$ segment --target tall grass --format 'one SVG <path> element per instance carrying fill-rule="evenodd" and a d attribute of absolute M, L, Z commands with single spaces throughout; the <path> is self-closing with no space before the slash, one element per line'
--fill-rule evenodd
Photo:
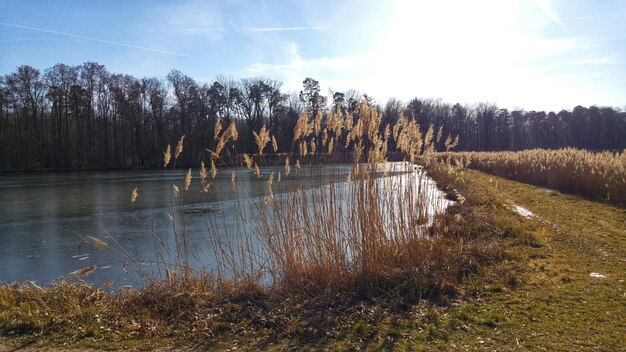
<path fill-rule="evenodd" d="M 124 286 L 113 294 L 105 292 L 111 282 L 99 288 L 74 281 L 58 283 L 46 288 L 27 283 L 0 286 L 0 333 L 23 334 L 54 333 L 71 336 L 130 337 L 139 334 L 180 336 L 181 332 L 206 338 L 227 330 L 235 333 L 248 332 L 252 326 L 279 332 L 298 331 L 302 319 L 317 330 L 328 306 L 348 305 L 360 298 L 389 299 L 393 302 L 411 303 L 427 297 L 442 302 L 455 295 L 482 270 L 483 264 L 499 260 L 502 256 L 500 225 L 493 217 L 493 209 L 471 206 L 472 200 L 454 207 L 455 215 L 439 211 L 449 204 L 414 162 L 431 163 L 436 157 L 433 144 L 440 141 L 442 133 L 435 133 L 432 127 L 421 130 L 418 124 L 403 117 L 394 126 L 382 126 L 379 111 L 361 101 L 353 115 L 338 111 L 310 117 L 303 113 L 296 126 L 292 151 L 280 152 L 271 131 L 265 127 L 254 133 L 258 148 L 256 155 L 238 154 L 241 166 L 229 168 L 221 157 L 237 155 L 233 147 L 238 135 L 234 123 L 225 128 L 219 123 L 215 126 L 216 136 L 199 170 L 185 170 L 184 177 L 175 171 L 177 159 L 185 147 L 184 138 L 165 149 L 163 165 L 173 170 L 169 193 L 170 205 L 163 216 L 168 222 L 168 232 L 160 233 L 149 220 L 155 251 L 155 271 L 145 271 L 140 262 L 117 244 L 90 237 L 94 246 L 120 255 L 135 265 L 151 283 L 140 289 Z M 212 193 L 229 200 L 229 207 L 205 215 L 204 228 L 189 225 L 186 198 L 191 192 Z M 448 183 L 453 183 L 450 173 L 433 163 L 430 171 Z M 141 207 L 142 189 L 133 187 L 128 200 Z M 74 280 L 99 270 L 94 266 L 73 272 Z M 392 163 L 387 160 L 389 153 L 401 153 L 406 162 Z M 311 302 L 316 311 L 301 315 L 301 303 Z M 230 178 L 230 187 L 215 187 L 216 178 Z M 265 187 L 265 195 L 259 199 L 250 187 Z M 285 161 L 280 168 L 266 166 L 277 160 L 276 154 Z M 263 182 L 245 184 L 242 176 L 253 177 Z M 448 137 L 445 144 L 451 149 L 457 142 Z M 350 165 L 336 163 L 347 159 L 353 160 Z"/>
<path fill-rule="evenodd" d="M 419 160 L 430 162 L 434 155 L 434 143 L 441 139 L 441 130 L 436 138 L 432 126 L 423 132 L 418 124 L 403 117 L 394 125 L 381 125 L 381 114 L 367 102 L 359 102 L 353 115 L 339 110 L 313 116 L 303 112 L 295 126 L 292 152 L 279 151 L 271 131 L 265 126 L 253 133 L 258 150 L 255 155 L 242 154 L 238 159 L 244 169 L 225 166 L 222 154 L 235 155 L 234 142 L 239 137 L 234 123 L 225 128 L 219 120 L 215 127 L 215 140 L 197 174 L 190 169 L 181 185 L 172 180 L 171 206 L 168 214 L 174 234 L 174 248 L 170 248 L 158 235 L 154 235 L 160 273 L 165 273 L 165 284 L 174 282 L 192 285 L 197 278 L 211 276 L 216 284 L 250 283 L 284 292 L 315 293 L 331 291 L 351 291 L 368 292 L 386 287 L 403 287 L 419 293 L 441 291 L 458 279 L 464 249 L 450 251 L 458 244 L 439 231 L 441 219 L 437 215 L 447 204 L 421 171 L 417 171 L 413 163 Z M 186 227 L 183 199 L 187 193 L 199 188 L 203 192 L 225 192 L 212 186 L 212 180 L 223 171 L 230 175 L 235 205 L 231 212 L 207 215 L 206 228 L 198 232 Z M 246 172 L 266 182 L 266 196 L 260 201 L 251 196 L 251 191 L 238 181 L 237 172 Z M 182 137 L 174 151 L 168 145 L 164 154 L 164 165 L 173 168 L 185 145 Z M 199 269 L 192 258 L 200 245 L 202 252 L 212 253 L 213 268 Z M 394 145 L 407 162 L 391 163 L 387 160 L 390 145 Z M 282 156 L 285 162 L 282 170 L 265 166 L 267 160 L 277 160 L 269 154 Z M 351 167 L 336 165 L 350 152 Z M 324 177 L 309 177 L 311 172 L 325 173 Z M 233 227 L 225 226 L 232 221 L 239 224 Z M 210 163 L 210 177 L 205 168 Z M 138 197 L 135 189 L 131 198 Z"/>
<path fill-rule="evenodd" d="M 622 206 L 626 206 L 626 150 L 620 153 L 604 152 L 593 152 L 571 148 L 555 150 L 534 149 L 515 152 L 461 152 L 441 153 L 437 156 L 443 160 L 514 180 L 551 188 L 564 192 L 581 195 L 589 198 L 606 201 Z"/>

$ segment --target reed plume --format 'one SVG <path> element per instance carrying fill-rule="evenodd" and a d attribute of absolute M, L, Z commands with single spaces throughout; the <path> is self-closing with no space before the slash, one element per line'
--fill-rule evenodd
<path fill-rule="evenodd" d="M 233 141 L 237 141 L 239 136 L 236 126 L 236 125 L 234 121 L 229 125 L 229 128 L 230 136 Z"/>
<path fill-rule="evenodd" d="M 177 145 L 175 153 L 175 159 L 178 159 L 179 155 L 182 153 L 183 149 L 183 147 L 185 135 L 182 135 Z"/>
<path fill-rule="evenodd" d="M 187 191 L 188 191 L 189 188 L 191 183 L 192 174 L 192 170 L 193 169 L 189 168 L 185 178 L 184 185 L 184 190 Z"/>
<path fill-rule="evenodd" d="M 74 271 L 69 274 L 74 277 L 84 277 L 89 275 L 94 272 L 97 268 L 97 266 L 96 265 L 92 265 L 87 267 Z"/>
<path fill-rule="evenodd" d="M 136 187 L 132 190 L 131 195 L 131 203 L 134 203 L 136 200 L 138 196 L 138 188 Z"/>
<path fill-rule="evenodd" d="M 211 178 L 214 179 L 215 179 L 217 173 L 217 169 L 214 160 L 211 160 L 211 170 L 210 168 Z"/>
<path fill-rule="evenodd" d="M 87 236 L 91 241 L 95 248 L 99 249 L 103 249 L 109 247 L 108 243 L 105 242 L 95 237 L 91 236 Z"/>
<path fill-rule="evenodd" d="M 215 125 L 214 132 L 214 139 L 217 140 L 218 140 L 219 136 L 219 132 L 220 133 L 222 129 L 221 118 L 218 118 Z"/>
<path fill-rule="evenodd" d="M 247 154 L 243 154 L 242 156 L 245 164 L 248 169 L 252 169 L 253 163 L 253 161 L 251 157 Z"/>
<path fill-rule="evenodd" d="M 168 143 L 166 150 L 164 154 L 164 161 L 163 165 L 165 168 L 169 164 L 171 157 L 171 148 L 169 144 Z"/>
<path fill-rule="evenodd" d="M 203 183 L 204 185 L 205 181 L 207 175 L 207 172 L 204 161 L 201 161 L 200 174 L 200 181 L 202 185 Z"/>
<path fill-rule="evenodd" d="M 267 129 L 265 125 L 264 125 L 258 133 L 254 131 L 253 130 L 253 135 L 258 148 L 258 153 L 259 155 L 263 155 L 263 150 L 270 140 L 269 134 L 269 130 Z"/>

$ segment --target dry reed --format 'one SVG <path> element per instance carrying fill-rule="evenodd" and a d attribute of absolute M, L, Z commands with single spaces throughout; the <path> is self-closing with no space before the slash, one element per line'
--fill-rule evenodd
<path fill-rule="evenodd" d="M 436 205 L 436 194 L 426 187 L 423 173 L 413 171 L 413 164 L 402 164 L 410 169 L 396 169 L 387 160 L 389 145 L 396 145 L 407 161 L 428 160 L 432 152 L 433 128 L 428 126 L 425 139 L 419 125 L 403 116 L 394 126 L 381 126 L 381 117 L 377 109 L 365 102 L 358 102 L 356 111 L 351 115 L 337 110 L 326 115 L 318 114 L 310 121 L 305 111 L 299 118 L 294 135 L 293 146 L 303 145 L 303 153 L 288 153 L 283 168 L 262 171 L 262 153 L 269 139 L 276 154 L 275 139 L 265 127 L 258 132 L 258 154 L 253 157 L 243 153 L 238 159 L 245 168 L 231 169 L 232 209 L 206 215 L 206 228 L 195 233 L 186 220 L 184 197 L 172 177 L 170 207 L 164 215 L 173 234 L 174 248 L 158 234 L 153 233 L 159 271 L 152 276 L 152 284 L 136 291 L 132 286 L 121 286 L 116 297 L 85 285 L 53 285 L 45 296 L 32 286 L 16 289 L 0 286 L 0 297 L 21 301 L 25 313 L 20 316 L 0 317 L 11 322 L 13 327 L 25 326 L 32 329 L 76 327 L 76 316 L 92 318 L 94 314 L 114 316 L 115 322 L 107 326 L 135 327 L 131 310 L 150 315 L 146 321 L 167 326 L 172 322 L 190 322 L 195 327 L 211 319 L 197 319 L 196 299 L 209 306 L 211 314 L 226 307 L 239 308 L 230 302 L 215 310 L 213 300 L 219 297 L 245 297 L 245 302 L 268 293 L 298 297 L 342 293 L 360 296 L 400 296 L 409 301 L 446 294 L 453 294 L 460 281 L 473 272 L 491 247 L 469 236 L 467 228 L 480 221 L 463 223 L 450 216 L 433 214 L 429 209 Z M 190 169 L 184 178 L 184 190 L 188 190 L 193 182 L 198 182 L 202 191 L 220 200 L 225 190 L 211 186 L 217 177 L 221 151 L 239 137 L 233 123 L 225 130 L 219 121 L 214 131 L 218 147 L 209 153 L 211 164 L 209 181 L 205 161 L 201 163 L 198 180 L 192 179 Z M 324 155 L 331 164 L 342 151 L 344 144 L 354 149 L 353 164 L 345 166 L 314 164 L 317 156 Z M 58 293 L 71 310 L 58 315 L 64 320 L 47 321 L 35 312 L 55 312 L 57 307 L 51 298 Z M 269 175 L 266 184 L 262 183 L 265 196 L 251 196 L 250 181 L 262 176 L 263 171 Z M 190 258 L 199 251 L 211 256 L 211 270 L 194 266 Z M 173 171 L 184 141 L 181 137 L 174 154 Z M 73 273 L 77 277 L 87 275 L 96 269 L 89 267 Z M 171 151 L 168 145 L 162 162 L 170 166 Z M 105 242 L 92 238 L 93 245 L 110 249 Z M 447 136 L 446 147 L 457 144 L 459 139 Z M 318 171 L 328 171 L 325 177 L 310 177 Z M 238 177 L 237 173 L 247 173 L 249 177 Z M 441 140 L 442 131 L 435 137 Z"/>
<path fill-rule="evenodd" d="M 510 179 L 580 195 L 590 198 L 606 201 L 621 206 L 626 206 L 626 150 L 622 152 L 593 152 L 571 148 L 555 150 L 534 149 L 515 152 L 466 152 L 442 153 L 437 156 L 441 159 L 459 166 L 468 167 Z"/>
<path fill-rule="evenodd" d="M 231 170 L 231 189 L 237 196 L 232 217 L 242 224 L 230 230 L 221 226 L 229 221 L 225 217 L 208 219 L 209 229 L 202 235 L 215 257 L 217 282 L 257 282 L 285 291 L 312 292 L 331 290 L 365 290 L 388 285 L 406 286 L 420 293 L 433 288 L 439 290 L 452 283 L 456 274 L 452 258 L 442 254 L 453 241 L 428 230 L 426 224 L 437 225 L 437 219 L 427 210 L 434 206 L 435 196 L 422 186 L 424 174 L 411 172 L 409 176 L 385 178 L 389 173 L 403 173 L 408 170 L 394 170 L 386 160 L 391 139 L 408 161 L 428 160 L 434 152 L 434 139 L 441 140 L 443 132 L 441 128 L 436 134 L 430 125 L 424 136 L 418 123 L 402 116 L 397 124 L 382 126 L 382 117 L 376 108 L 363 101 L 358 101 L 355 113 L 349 114 L 337 110 L 327 114 L 318 113 L 310 119 L 306 111 L 301 114 L 295 126 L 293 144 L 299 152 L 285 155 L 284 173 L 268 172 L 267 196 L 262 198 L 263 208 L 252 204 L 246 187 L 238 184 L 235 170 Z M 167 283 L 190 280 L 198 271 L 191 268 L 188 252 L 189 236 L 182 213 L 172 209 L 168 214 L 174 227 L 176 249 L 164 249 L 159 253 L 173 253 L 173 258 L 163 258 L 162 263 L 173 263 L 175 270 L 165 269 Z M 332 165 L 307 167 L 323 167 L 334 171 L 324 180 L 306 177 L 301 163 L 316 159 L 318 155 L 326 155 L 331 162 L 337 155 L 336 144 L 349 146 L 354 149 L 352 170 L 347 175 L 336 172 Z M 271 142 L 274 154 L 279 152 L 275 138 L 264 125 L 259 131 L 252 131 L 258 150 L 254 158 L 246 154 L 241 155 L 242 164 L 257 178 L 262 178 L 262 163 L 265 147 Z M 213 180 L 217 173 L 216 162 L 227 143 L 238 138 L 234 123 L 224 130 L 219 119 L 214 130 L 217 146 L 214 151 L 208 150 L 211 161 L 210 175 Z M 449 269 L 432 272 L 432 263 L 446 262 Z M 202 161 L 200 172 L 200 182 L 206 192 L 209 186 L 204 184 L 206 169 Z M 178 203 L 173 202 L 173 207 L 183 206 L 177 186 L 172 184 Z M 448 136 L 445 147 L 451 148 L 459 141 Z M 183 137 L 176 148 L 175 158 L 182 152 Z M 290 161 L 295 156 L 296 175 L 292 175 Z M 175 214 L 180 214 L 182 228 L 176 228 Z M 191 179 L 185 178 L 185 190 Z M 416 285 L 415 275 L 421 278 Z M 252 209 L 252 214 L 246 214 L 248 208 Z"/>

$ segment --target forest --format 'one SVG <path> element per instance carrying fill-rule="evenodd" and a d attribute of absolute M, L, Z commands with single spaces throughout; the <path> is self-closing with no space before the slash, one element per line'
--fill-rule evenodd
<path fill-rule="evenodd" d="M 211 83 L 199 82 L 177 70 L 173 70 L 164 78 L 138 78 L 131 75 L 110 73 L 103 64 L 88 62 L 78 66 L 59 64 L 41 71 L 28 65 L 18 66 L 14 72 L 0 76 L 0 171 L 149 168 L 157 168 L 161 165 L 164 146 L 174 143 L 184 134 L 186 147 L 179 161 L 179 166 L 197 166 L 216 142 L 213 127 L 218 119 L 227 124 L 234 121 L 241 135 L 231 153 L 255 152 L 256 148 L 252 134 L 265 126 L 275 134 L 280 151 L 297 152 L 292 144 L 294 127 L 301 113 L 305 111 L 312 116 L 340 109 L 344 114 L 353 112 L 359 99 L 369 100 L 383 116 L 382 126 L 394 124 L 402 114 L 420 124 L 424 130 L 431 126 L 450 136 L 459 136 L 458 151 L 493 151 L 572 147 L 590 150 L 621 150 L 626 148 L 626 110 L 614 107 L 580 106 L 557 112 L 508 110 L 489 103 L 480 103 L 473 105 L 451 104 L 437 99 L 415 98 L 406 103 L 392 97 L 383 103 L 355 90 L 322 93 L 318 80 L 305 78 L 300 92 L 284 92 L 280 81 L 261 77 L 237 79 L 219 76 Z M 438 150 L 446 149 L 441 141 Z"/>

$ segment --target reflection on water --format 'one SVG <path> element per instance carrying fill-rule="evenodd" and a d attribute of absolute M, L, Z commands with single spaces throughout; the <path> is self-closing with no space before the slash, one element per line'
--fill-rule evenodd
<path fill-rule="evenodd" d="M 112 256 L 94 248 L 87 235 L 104 240 L 137 260 L 139 264 L 148 268 L 156 260 L 153 234 L 170 246 L 173 242 L 173 227 L 167 215 L 172 209 L 172 182 L 182 188 L 185 170 L 173 171 L 120 171 L 9 175 L 0 176 L 0 281 L 31 280 L 44 284 L 68 275 L 72 271 L 94 264 L 99 268 L 84 281 L 96 283 L 113 280 L 115 286 L 138 283 L 139 276 L 135 270 L 121 260 L 121 255 Z M 277 176 L 283 167 L 263 167 L 264 178 L 257 179 L 252 172 L 244 168 L 231 169 L 237 172 L 237 187 L 234 192 L 231 187 L 231 170 L 221 169 L 207 194 L 200 191 L 200 186 L 195 173 L 190 190 L 183 193 L 183 203 L 191 210 L 184 215 L 185 227 L 192 237 L 193 264 L 209 271 L 216 267 L 203 234 L 219 228 L 227 232 L 254 231 L 250 226 L 256 207 L 261 206 L 263 197 L 268 195 L 267 179 L 273 171 Z M 304 167 L 297 177 L 310 187 L 321 187 L 331 179 L 345 180 L 352 165 L 333 165 L 324 167 Z M 138 187 L 139 197 L 136 203 L 130 203 L 130 193 L 134 187 Z M 276 186 L 277 198 L 290 190 Z M 180 216 L 176 216 L 175 225 L 181 227 Z"/>

